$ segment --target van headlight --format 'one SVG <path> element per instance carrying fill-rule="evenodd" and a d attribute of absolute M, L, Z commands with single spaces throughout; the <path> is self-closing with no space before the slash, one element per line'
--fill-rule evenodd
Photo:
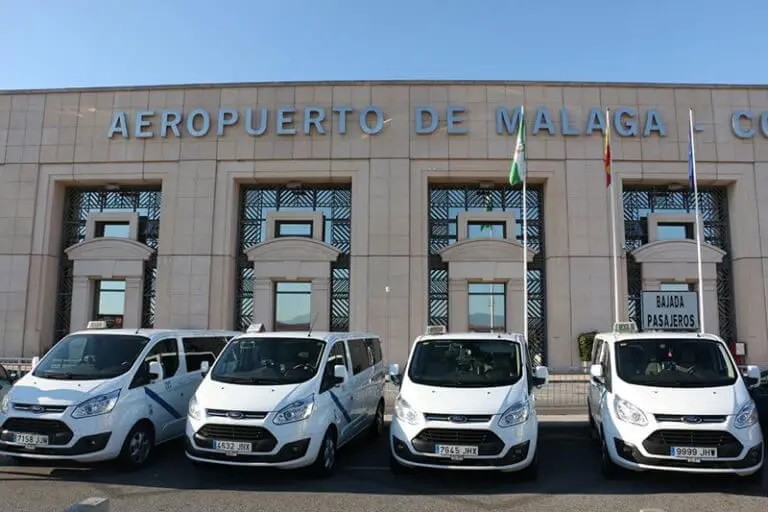
<path fill-rule="evenodd" d="M 72 417 L 77 419 L 95 416 L 109 413 L 113 410 L 118 400 L 120 393 L 119 389 L 112 392 L 94 397 L 85 401 L 78 405 L 72 413 Z"/>
<path fill-rule="evenodd" d="M 398 395 L 395 402 L 394 408 L 395 416 L 404 422 L 413 425 L 417 425 L 425 421 L 424 417 L 422 413 L 412 408 L 408 402 L 399 395 Z"/>
<path fill-rule="evenodd" d="M 283 408 L 277 413 L 273 419 L 273 422 L 278 425 L 286 424 L 304 420 L 310 417 L 314 407 L 314 394 L 306 398 L 294 402 Z"/>
<path fill-rule="evenodd" d="M 505 428 L 517 425 L 526 422 L 530 415 L 530 402 L 527 398 L 522 401 L 514 404 L 505 411 L 502 414 L 499 420 L 499 426 Z"/>
<path fill-rule="evenodd" d="M 200 420 L 202 416 L 202 410 L 200 407 L 195 395 L 189 400 L 188 412 L 188 416 L 195 420 Z"/>
<path fill-rule="evenodd" d="M 635 426 L 645 426 L 648 424 L 648 420 L 643 411 L 630 402 L 621 398 L 616 395 L 614 402 L 614 410 L 617 417 L 620 420 Z"/>
<path fill-rule="evenodd" d="M 0 402 L 0 413 L 5 414 L 7 413 L 9 408 L 10 398 L 9 399 L 10 392 L 3 397 L 2 402 Z"/>
<path fill-rule="evenodd" d="M 735 416 L 734 421 L 734 427 L 741 429 L 752 426 L 758 422 L 758 414 L 754 400 L 750 400 L 741 407 Z"/>

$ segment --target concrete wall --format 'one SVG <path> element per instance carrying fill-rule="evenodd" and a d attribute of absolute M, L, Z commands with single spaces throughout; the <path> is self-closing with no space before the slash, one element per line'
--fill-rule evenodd
<path fill-rule="evenodd" d="M 745 109 L 758 113 L 768 109 L 768 89 L 550 84 L 318 84 L 29 92 L 0 94 L 0 356 L 34 355 L 51 340 L 53 325 L 63 190 L 68 185 L 103 183 L 162 183 L 163 195 L 156 326 L 231 328 L 233 318 L 238 182 L 350 180 L 353 192 L 351 329 L 389 333 L 388 357 L 404 359 L 410 340 L 423 331 L 427 316 L 427 186 L 429 181 L 506 182 L 515 136 L 496 134 L 496 107 L 525 105 L 529 132 L 533 127 L 537 107 L 548 106 L 556 132 L 528 136 L 528 180 L 545 185 L 548 332 L 550 361 L 555 365 L 578 363 L 575 337 L 581 331 L 609 326 L 612 320 L 609 204 L 601 160 L 603 147 L 600 130 L 591 135 L 563 135 L 560 108 L 567 106 L 571 123 L 583 133 L 591 107 L 630 107 L 641 113 L 638 136 L 612 136 L 617 196 L 623 183 L 687 182 L 687 108 L 693 106 L 702 131 L 697 134 L 697 169 L 701 185 L 728 185 L 738 333 L 747 344 L 751 360 L 768 362 L 768 230 L 768 140 L 760 131 L 750 139 L 736 138 L 730 122 L 733 111 Z M 355 113 L 348 117 L 346 134 L 339 134 L 332 106 L 379 106 L 385 119 L 381 133 L 364 134 Z M 244 108 L 269 108 L 269 129 L 259 138 L 246 134 Z M 199 107 L 214 113 L 209 134 L 192 138 L 186 131 L 186 115 Z M 416 134 L 414 109 L 427 105 L 440 111 L 441 122 L 433 134 Z M 303 133 L 303 107 L 326 107 L 325 135 Z M 296 106 L 296 135 L 276 135 L 276 110 L 282 106 Z M 182 111 L 181 137 L 159 137 L 162 110 Z M 444 112 L 449 105 L 462 105 L 468 134 L 448 134 Z M 152 138 L 134 137 L 136 112 L 155 110 Z M 241 109 L 240 121 L 217 136 L 215 115 L 219 108 Z M 107 137 L 114 110 L 126 112 L 131 138 Z M 642 136 L 647 110 L 657 110 L 667 134 Z"/>

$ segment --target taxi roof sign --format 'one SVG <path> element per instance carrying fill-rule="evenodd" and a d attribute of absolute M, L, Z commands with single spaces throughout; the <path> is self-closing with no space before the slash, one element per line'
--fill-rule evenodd
<path fill-rule="evenodd" d="M 89 321 L 86 328 L 89 329 L 105 329 L 108 327 L 106 321 L 101 320 L 99 321 Z"/>
<path fill-rule="evenodd" d="M 617 322 L 613 324 L 613 333 L 637 333 L 638 329 L 635 322 L 629 321 L 631 322 Z"/>
<path fill-rule="evenodd" d="M 431 335 L 446 334 L 447 332 L 446 326 L 442 325 L 431 325 L 426 327 L 425 334 L 427 335 Z"/>
<path fill-rule="evenodd" d="M 246 331 L 248 333 L 265 332 L 265 327 L 263 323 L 252 323 L 254 324 L 250 324 Z"/>

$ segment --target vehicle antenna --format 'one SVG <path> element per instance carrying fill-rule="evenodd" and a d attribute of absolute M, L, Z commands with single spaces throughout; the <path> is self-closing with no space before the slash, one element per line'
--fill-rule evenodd
<path fill-rule="evenodd" d="M 317 318 L 319 312 L 316 312 L 310 324 L 307 336 L 310 337 Z"/>

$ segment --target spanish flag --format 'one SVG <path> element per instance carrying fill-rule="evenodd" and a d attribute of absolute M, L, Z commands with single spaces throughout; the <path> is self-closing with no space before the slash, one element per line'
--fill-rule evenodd
<path fill-rule="evenodd" d="M 604 164 L 606 176 L 606 187 L 610 187 L 612 180 L 612 161 L 610 137 L 610 111 L 606 109 L 606 128 L 604 134 Z"/>

